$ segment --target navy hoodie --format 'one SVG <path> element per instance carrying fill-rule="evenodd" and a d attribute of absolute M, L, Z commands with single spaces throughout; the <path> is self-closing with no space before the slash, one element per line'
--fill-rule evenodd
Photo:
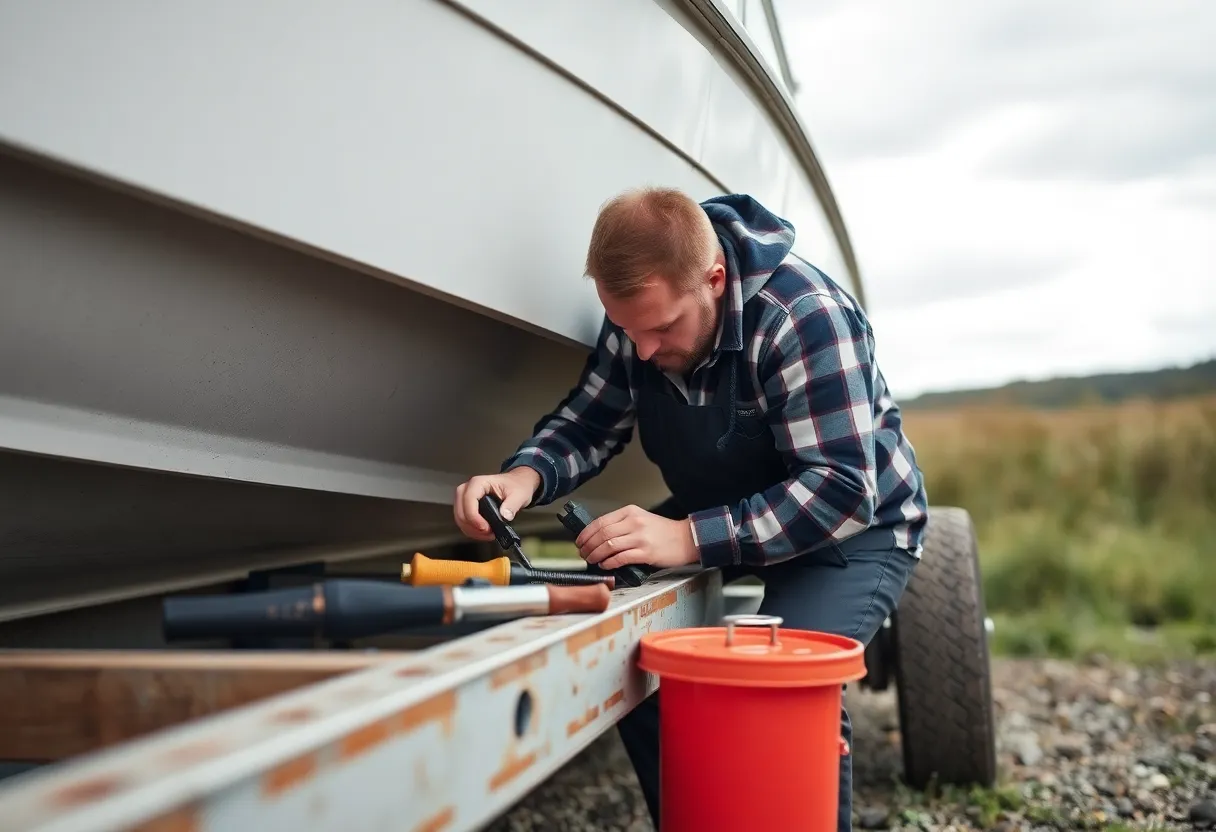
<path fill-rule="evenodd" d="M 729 194 L 702 202 L 726 255 L 727 287 L 716 345 L 708 360 L 686 379 L 667 377 L 691 405 L 709 404 L 724 372 L 737 405 L 728 411 L 757 409 L 769 426 L 789 477 L 734 503 L 689 514 L 701 564 L 763 566 L 787 560 L 827 543 L 838 543 L 870 527 L 892 528 L 898 545 L 919 557 L 928 503 L 913 449 L 902 432 L 900 415 L 876 362 L 874 333 L 862 309 L 842 287 L 791 251 L 796 236 L 793 226 L 748 195 Z M 561 498 L 598 473 L 629 442 L 634 431 L 638 385 L 663 376 L 644 372 L 628 337 L 605 317 L 595 348 L 570 394 L 537 424 L 533 435 L 503 464 L 504 471 L 524 464 L 538 471 L 543 482 L 532 504 L 544 505 Z"/>

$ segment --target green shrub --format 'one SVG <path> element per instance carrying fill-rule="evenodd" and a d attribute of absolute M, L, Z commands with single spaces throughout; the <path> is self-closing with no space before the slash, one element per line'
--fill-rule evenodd
<path fill-rule="evenodd" d="M 1021 655 L 1070 653 L 1079 648 L 1078 624 L 1147 627 L 1192 623 L 1207 626 L 1196 639 L 1196 650 L 1216 622 L 1216 416 L 1216 399 L 1198 399 L 1162 403 L 1143 402 L 1052 411 L 970 408 L 947 411 L 910 411 L 903 418 L 925 476 L 930 504 L 967 507 L 977 526 L 986 600 L 991 611 L 1036 623 L 1036 633 L 1024 629 L 997 639 L 1000 648 Z"/>

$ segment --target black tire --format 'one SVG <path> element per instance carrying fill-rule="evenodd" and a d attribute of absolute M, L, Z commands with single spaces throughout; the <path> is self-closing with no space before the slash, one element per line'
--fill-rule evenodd
<path fill-rule="evenodd" d="M 906 783 L 922 790 L 932 781 L 942 784 L 991 786 L 996 781 L 995 722 L 985 610 L 975 531 L 968 512 L 956 507 L 931 507 L 922 557 L 893 618 L 895 673 Z"/>

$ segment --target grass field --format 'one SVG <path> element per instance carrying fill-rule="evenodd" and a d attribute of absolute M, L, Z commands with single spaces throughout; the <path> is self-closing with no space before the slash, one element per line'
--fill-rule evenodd
<path fill-rule="evenodd" d="M 1002 654 L 1074 656 L 1094 652 L 1141 660 L 1191 654 L 1216 654 L 1216 396 L 1161 403 L 1143 402 L 1046 411 L 984 407 L 905 411 L 905 426 L 926 477 L 930 503 L 968 508 L 977 527 L 987 605 L 996 625 L 993 648 Z M 529 541 L 525 547 L 537 556 L 576 556 L 569 543 Z"/>
<path fill-rule="evenodd" d="M 931 505 L 959 505 L 969 509 L 977 526 L 987 604 L 997 626 L 995 648 L 1006 653 L 1072 655 L 1093 650 L 1140 658 L 1182 653 L 1216 653 L 1216 396 L 1164 403 L 1141 402 L 1058 411 L 1013 410 L 981 407 L 905 413 L 905 425 L 926 476 Z"/>

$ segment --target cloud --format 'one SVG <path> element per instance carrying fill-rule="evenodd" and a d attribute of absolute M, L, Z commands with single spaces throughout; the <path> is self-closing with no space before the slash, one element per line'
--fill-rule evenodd
<path fill-rule="evenodd" d="M 915 262 L 907 265 L 894 274 L 871 280 L 882 287 L 871 305 L 876 311 L 897 308 L 906 312 L 945 298 L 957 299 L 991 295 L 995 291 L 1019 290 L 1049 282 L 1065 273 L 1080 262 L 1076 256 L 1060 253 L 1036 252 L 1021 252 L 945 251 L 928 262 Z"/>
<path fill-rule="evenodd" d="M 1041 162 L 1044 175 L 1070 171 L 1107 177 L 1150 174 L 1178 167 L 1178 157 L 1213 152 L 1216 72 L 1210 45 L 1216 42 L 1216 5 L 1203 0 L 1072 0 L 1064 4 L 1051 0 L 943 0 L 933 3 L 896 4 L 868 2 L 832 5 L 817 14 L 817 4 L 786 0 L 779 5 L 795 75 L 803 86 L 799 102 L 818 141 L 834 159 L 901 155 L 923 151 L 975 120 L 1000 109 L 1032 102 L 1051 110 L 1056 127 L 1041 137 L 1041 149 L 1012 157 L 1020 174 Z M 1088 148 L 1103 147 L 1103 137 L 1117 149 L 1095 155 Z"/>
<path fill-rule="evenodd" d="M 1192 170 L 1189 175 L 1174 183 L 1168 198 L 1171 204 L 1176 207 L 1197 209 L 1216 216 L 1216 161 L 1213 161 L 1206 169 Z"/>
<path fill-rule="evenodd" d="M 1057 106 L 1051 126 L 1038 137 L 993 160 L 990 169 L 997 173 L 1046 178 L 1092 178 L 1121 181 L 1184 173 L 1204 159 L 1216 158 L 1216 99 L 1210 94 L 1192 97 L 1175 91 L 1126 90 L 1098 93 Z M 1216 76 L 1211 83 L 1216 90 Z"/>
<path fill-rule="evenodd" d="M 897 395 L 1038 377 L 1186 363 L 1216 352 L 1216 163 L 1216 9 L 1208 0 L 1071 0 L 936 0 L 912 5 L 875 0 L 819 3 L 778 0 L 803 114 L 838 199 L 858 255 L 884 373 Z"/>

